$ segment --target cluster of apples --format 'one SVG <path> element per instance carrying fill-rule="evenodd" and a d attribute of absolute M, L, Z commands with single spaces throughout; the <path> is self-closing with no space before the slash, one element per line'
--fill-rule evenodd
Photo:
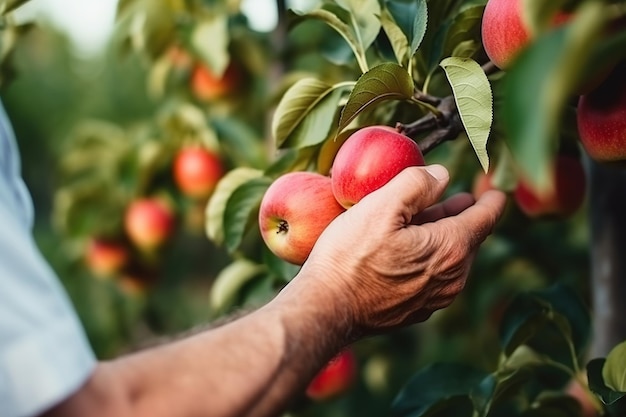
<path fill-rule="evenodd" d="M 161 196 L 146 196 L 132 200 L 127 206 L 123 215 L 124 237 L 114 238 L 92 238 L 86 247 L 85 256 L 86 265 L 95 276 L 104 278 L 115 276 L 124 272 L 132 258 L 132 247 L 142 252 L 153 252 L 165 244 L 175 231 L 176 221 L 176 211 L 172 201 Z M 223 163 L 218 153 L 198 145 L 183 146 L 175 155 L 172 166 L 172 176 L 174 184 L 180 193 L 186 197 L 201 202 L 206 201 L 225 172 Z"/>
<path fill-rule="evenodd" d="M 626 65 L 623 63 L 611 68 L 601 71 L 591 79 L 582 82 L 578 92 L 577 124 L 581 145 L 591 158 L 601 163 L 612 163 L 626 160 Z M 553 174 L 555 187 L 548 193 L 539 194 L 529 185 L 521 181 L 514 193 L 515 201 L 522 211 L 532 218 L 549 215 L 566 216 L 576 211 L 583 204 L 586 187 L 584 171 L 579 158 L 560 154 L 556 160 Z M 501 69 L 505 70 L 511 66 L 515 59 L 533 39 L 531 33 L 522 16 L 522 0 L 489 0 L 486 5 L 482 21 L 482 38 L 485 51 L 492 62 Z M 553 28 L 565 24 L 573 17 L 572 13 L 558 12 L 552 22 Z M 479 190 L 489 186 L 489 176 L 482 176 L 478 181 L 483 184 L 477 186 Z"/>
<path fill-rule="evenodd" d="M 344 142 L 337 152 L 329 176 L 310 171 L 292 172 L 283 175 L 271 184 L 262 199 L 259 212 L 259 224 L 261 235 L 269 249 L 278 257 L 293 264 L 300 265 L 307 259 L 315 243 L 321 234 L 334 219 L 357 203 L 364 197 L 382 186 L 407 167 L 424 165 L 424 158 L 417 144 L 408 137 L 387 126 L 370 126 L 359 129 Z"/>

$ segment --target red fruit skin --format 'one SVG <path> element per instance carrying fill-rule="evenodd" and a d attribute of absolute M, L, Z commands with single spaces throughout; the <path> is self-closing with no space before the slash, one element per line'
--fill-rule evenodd
<path fill-rule="evenodd" d="M 231 63 L 227 68 L 221 77 L 215 76 L 204 64 L 196 64 L 191 75 L 191 87 L 194 94 L 197 99 L 204 102 L 211 102 L 223 97 L 236 90 L 241 80 L 241 75 L 236 65 Z"/>
<path fill-rule="evenodd" d="M 586 193 L 586 178 L 584 170 L 579 158 L 562 155 L 557 158 L 554 175 L 556 175 L 554 182 L 554 189 L 542 195 L 539 194 L 523 181 L 520 181 L 514 192 L 514 198 L 519 208 L 529 217 L 534 218 L 545 216 L 550 216 L 565 217 L 571 215 L 582 206 Z"/>
<path fill-rule="evenodd" d="M 330 178 L 314 172 L 292 172 L 283 175 L 271 184 L 262 199 L 259 211 L 259 226 L 262 237 L 269 249 L 278 257 L 288 262 L 298 265 L 302 265 L 310 253 L 319 236 L 332 221 L 345 210 L 335 199 L 332 191 Z"/>
<path fill-rule="evenodd" d="M 88 244 L 85 254 L 85 262 L 89 269 L 95 276 L 104 278 L 111 276 L 120 271 L 126 264 L 129 258 L 129 253 L 127 248 L 121 243 L 107 240 L 94 238 Z"/>
<path fill-rule="evenodd" d="M 482 41 L 486 53 L 492 62 L 500 69 L 507 69 L 520 52 L 531 40 L 531 35 L 522 18 L 522 0 L 489 0 L 486 5 L 481 24 Z M 573 15 L 563 12 L 559 12 L 554 17 L 552 23 L 554 27 L 567 23 Z"/>
<path fill-rule="evenodd" d="M 318 373 L 310 383 L 307 388 L 306 395 L 310 398 L 317 401 L 321 401 L 333 398 L 346 392 L 352 385 L 356 379 L 357 369 L 357 362 L 354 352 L 350 349 L 346 349 L 334 358 L 323 368 Z"/>
<path fill-rule="evenodd" d="M 615 69 L 605 81 L 596 89 L 590 93 L 580 97 L 577 112 L 577 122 L 580 139 L 585 150 L 590 157 L 599 162 L 616 162 L 626 160 L 626 65 L 621 65 Z"/>
<path fill-rule="evenodd" d="M 180 191 L 187 196 L 200 199 L 209 197 L 213 191 L 217 183 L 224 174 L 224 170 L 222 162 L 217 154 L 199 146 L 184 148 L 176 155 L 173 166 L 173 175 L 175 183 Z"/>
<path fill-rule="evenodd" d="M 411 166 L 423 166 L 425 162 L 422 154 L 417 144 L 410 138 L 386 126 L 372 126 L 362 128 L 350 136 L 338 151 L 331 169 L 332 189 L 336 199 L 345 208 L 351 207 L 367 195 L 383 186 L 404 169 Z"/>
<path fill-rule="evenodd" d="M 165 242 L 173 232 L 174 224 L 174 216 L 169 207 L 162 201 L 156 198 L 146 198 L 133 201 L 127 209 L 124 219 L 124 224 L 125 230 L 129 238 L 138 248 L 146 250 L 151 250 L 156 248 Z"/>
<path fill-rule="evenodd" d="M 492 170 L 487 173 L 481 171 L 476 174 L 472 186 L 472 194 L 475 199 L 477 199 L 483 194 L 487 191 L 497 188 L 493 186 L 492 179 L 493 174 Z"/>

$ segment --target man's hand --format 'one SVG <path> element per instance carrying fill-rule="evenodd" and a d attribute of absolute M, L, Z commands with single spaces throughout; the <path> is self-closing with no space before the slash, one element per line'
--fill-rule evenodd
<path fill-rule="evenodd" d="M 440 165 L 427 167 L 415 167 L 404 170 L 384 187 L 372 193 L 340 216 L 325 230 L 298 276 L 284 291 L 286 295 L 291 292 L 323 295 L 323 299 L 310 300 L 334 311 L 335 320 L 345 323 L 353 338 L 376 333 L 427 319 L 434 311 L 449 306 L 464 287 L 474 257 L 479 246 L 491 232 L 504 209 L 505 195 L 497 191 L 486 192 L 476 203 L 471 195 L 465 193 L 456 195 L 443 202 L 437 203 L 443 194 L 449 180 L 448 172 Z"/>

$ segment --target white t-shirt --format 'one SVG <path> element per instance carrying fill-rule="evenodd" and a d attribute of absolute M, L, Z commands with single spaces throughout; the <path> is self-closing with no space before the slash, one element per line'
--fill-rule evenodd
<path fill-rule="evenodd" d="M 21 177 L 19 157 L 13 131 L 3 107 L 0 102 L 0 417 L 24 417 L 37 415 L 71 395 L 84 383 L 96 365 L 96 359 L 74 310 L 56 275 L 42 256 L 32 236 L 33 212 L 32 201 Z"/>

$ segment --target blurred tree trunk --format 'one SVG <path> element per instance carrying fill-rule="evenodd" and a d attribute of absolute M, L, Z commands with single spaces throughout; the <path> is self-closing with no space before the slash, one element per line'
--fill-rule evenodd
<path fill-rule="evenodd" d="M 590 349 L 590 358 L 603 357 L 616 345 L 626 339 L 626 169 L 598 164 L 588 160 L 590 187 L 589 209 L 591 233 L 591 278 L 592 324 L 593 334 Z"/>

